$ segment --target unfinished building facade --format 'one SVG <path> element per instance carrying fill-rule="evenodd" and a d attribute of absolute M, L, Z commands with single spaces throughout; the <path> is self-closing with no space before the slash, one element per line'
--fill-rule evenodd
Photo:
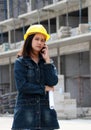
<path fill-rule="evenodd" d="M 59 80 L 60 84 L 58 84 L 59 90 L 60 88 L 61 93 L 59 92 L 56 94 L 60 94 L 60 99 L 58 103 L 59 109 L 57 105 L 58 113 L 62 112 L 59 117 L 67 118 L 69 111 L 63 110 L 61 105 L 65 103 L 66 109 L 70 109 L 71 112 L 75 108 L 75 118 L 79 116 L 91 116 L 91 103 L 90 99 L 91 95 L 91 2 L 88 0 L 32 0 L 0 0 L 0 113 L 7 113 L 5 112 L 13 113 L 14 106 L 16 97 L 16 90 L 15 86 L 13 68 L 17 53 L 20 49 L 24 43 L 23 36 L 26 30 L 30 25 L 38 23 L 43 24 L 48 31 L 51 35 L 51 37 L 47 44 L 48 44 L 50 51 L 50 56 L 54 61 L 58 70 L 58 74 L 63 76 L 63 87 L 61 90 L 61 86 L 60 77 Z M 69 105 L 66 104 L 75 104 L 73 107 L 69 108 Z M 64 115 L 61 114 L 64 112 Z"/>

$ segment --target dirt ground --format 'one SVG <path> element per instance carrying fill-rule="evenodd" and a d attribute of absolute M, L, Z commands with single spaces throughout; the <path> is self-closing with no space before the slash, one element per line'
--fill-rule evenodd
<path fill-rule="evenodd" d="M 71 120 L 59 120 L 60 128 L 59 130 L 91 130 L 91 120 L 89 119 L 73 119 Z M 11 116 L 7 117 L 3 116 L 5 117 L 0 117 L 0 130 L 11 130 L 12 123 L 13 119 Z"/>

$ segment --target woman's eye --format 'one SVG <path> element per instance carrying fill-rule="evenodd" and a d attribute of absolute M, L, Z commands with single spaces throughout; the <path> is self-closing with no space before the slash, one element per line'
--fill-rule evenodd
<path fill-rule="evenodd" d="M 38 41 L 39 39 L 40 38 L 36 38 L 34 39 Z"/>
<path fill-rule="evenodd" d="M 35 38 L 35 40 L 43 42 L 45 42 L 45 39 L 37 38 Z"/>
<path fill-rule="evenodd" d="M 41 42 L 45 42 L 45 39 L 42 39 Z"/>

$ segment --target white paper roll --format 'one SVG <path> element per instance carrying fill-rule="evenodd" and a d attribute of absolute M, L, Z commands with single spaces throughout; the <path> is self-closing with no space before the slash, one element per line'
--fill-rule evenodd
<path fill-rule="evenodd" d="M 50 109 L 54 109 L 54 98 L 53 91 L 49 91 L 49 105 Z"/>

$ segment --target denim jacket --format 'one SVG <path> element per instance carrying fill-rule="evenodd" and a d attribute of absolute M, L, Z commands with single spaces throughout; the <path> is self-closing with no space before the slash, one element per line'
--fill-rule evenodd
<path fill-rule="evenodd" d="M 47 85 L 51 87 L 57 84 L 58 80 L 58 78 L 56 68 L 53 63 L 46 64 L 43 59 L 42 56 L 40 59 L 38 64 L 37 64 L 29 57 L 20 57 L 15 60 L 14 70 L 15 78 L 16 88 L 18 92 L 14 113 L 14 119 L 13 121 L 12 130 L 21 129 L 41 129 L 45 128 L 52 129 L 57 129 L 59 128 L 59 124 L 58 124 L 56 112 L 54 109 L 50 109 L 49 106 L 48 92 L 45 92 L 45 86 Z"/>

